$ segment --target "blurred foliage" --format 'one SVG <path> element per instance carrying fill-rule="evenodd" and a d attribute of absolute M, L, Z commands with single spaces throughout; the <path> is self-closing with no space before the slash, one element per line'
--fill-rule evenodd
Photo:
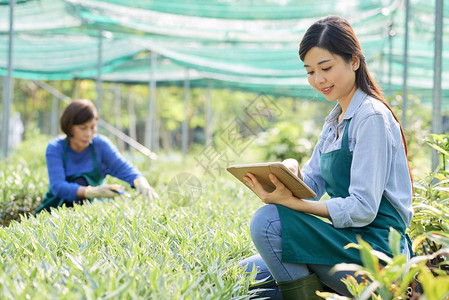
<path fill-rule="evenodd" d="M 440 159 L 440 164 L 438 168 L 415 183 L 414 209 L 415 213 L 410 229 L 411 236 L 415 238 L 415 242 L 418 253 L 426 255 L 435 253 L 441 250 L 445 244 L 441 242 L 440 235 L 449 236 L 449 173 L 446 168 L 449 157 L 449 135 L 435 135 L 433 134 L 424 140 L 432 148 L 438 151 Z M 449 261 L 447 256 L 441 255 L 434 258 L 430 263 L 433 266 L 437 266 L 449 272 Z M 449 246 L 449 239 L 447 242 Z"/>
<path fill-rule="evenodd" d="M 426 138 L 431 132 L 432 108 L 424 105 L 420 102 L 419 98 L 414 95 L 409 93 L 407 99 L 407 105 L 406 122 L 402 121 L 403 113 L 403 100 L 402 93 L 398 93 L 387 98 L 393 110 L 398 118 L 400 119 L 405 131 L 408 149 L 408 156 L 413 175 L 421 176 L 425 173 L 430 171 L 430 158 L 431 152 L 426 143 Z"/>
<path fill-rule="evenodd" d="M 442 246 L 441 250 L 430 255 L 424 255 L 416 256 L 408 260 L 404 254 L 400 252 L 400 247 L 401 235 L 391 228 L 389 239 L 390 247 L 394 257 L 390 257 L 381 252 L 372 249 L 370 245 L 359 237 L 358 242 L 347 245 L 347 248 L 355 248 L 359 250 L 362 260 L 363 266 L 343 263 L 334 266 L 333 271 L 350 271 L 355 272 L 357 279 L 353 276 L 349 275 L 343 281 L 346 285 L 353 298 L 344 297 L 333 293 L 319 293 L 324 299 L 343 300 L 355 299 L 359 300 L 374 299 L 372 300 L 403 299 L 441 300 L 449 298 L 449 278 L 448 274 L 437 267 L 430 267 L 428 262 L 433 260 L 435 257 L 449 254 L 449 235 L 444 233 L 444 239 L 440 237 L 427 235 L 428 238 L 438 240 Z M 415 291 L 417 282 L 421 286 Z"/>
<path fill-rule="evenodd" d="M 292 158 L 297 159 L 300 165 L 304 164 L 306 159 L 310 157 L 317 140 L 326 116 L 332 108 L 333 103 L 321 102 L 314 103 L 301 99 L 297 101 L 285 101 L 280 103 L 282 110 L 282 118 L 264 131 L 260 132 L 257 136 L 257 145 L 264 150 L 264 160 L 269 161 L 282 161 L 288 158 Z"/>
<path fill-rule="evenodd" d="M 265 161 L 282 161 L 288 158 L 296 158 L 301 165 L 303 159 L 310 157 L 314 146 L 313 140 L 316 138 L 309 135 L 309 139 L 304 133 L 303 126 L 290 123 L 285 121 L 277 123 L 271 128 L 266 131 L 259 134 L 258 139 L 259 145 L 265 149 Z"/>
<path fill-rule="evenodd" d="M 48 187 L 48 178 L 45 161 L 45 149 L 51 137 L 39 134 L 37 128 L 29 126 L 29 138 L 22 142 L 19 146 L 7 160 L 0 161 L 0 225 L 7 226 L 13 220 L 17 220 L 23 215 L 34 214 L 34 210 L 39 206 Z"/>

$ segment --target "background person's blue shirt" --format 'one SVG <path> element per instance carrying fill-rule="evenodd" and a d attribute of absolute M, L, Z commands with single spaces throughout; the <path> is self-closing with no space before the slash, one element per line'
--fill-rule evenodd
<path fill-rule="evenodd" d="M 349 196 L 345 198 L 338 197 L 325 200 L 333 225 L 337 228 L 366 226 L 372 222 L 376 216 L 383 195 L 387 198 L 400 215 L 407 227 L 413 217 L 412 203 L 412 189 L 403 142 L 399 125 L 388 108 L 380 101 L 367 95 L 358 88 L 352 99 L 342 122 L 338 125 L 338 116 L 342 111 L 340 105 L 336 105 L 326 119 L 323 128 L 311 157 L 302 170 L 305 183 L 315 191 L 317 195 L 316 199 L 320 199 L 325 192 L 325 183 L 320 174 L 320 155 L 341 148 L 341 140 L 347 121 L 351 119 L 348 135 L 349 141 L 349 148 L 353 156 L 351 168 L 351 180 L 349 188 Z"/>
<path fill-rule="evenodd" d="M 46 160 L 51 190 L 56 197 L 72 201 L 76 200 L 76 192 L 79 187 L 78 183 L 70 183 L 65 180 L 66 176 L 92 171 L 94 167 L 91 148 L 93 144 L 100 174 L 104 177 L 110 175 L 120 179 L 128 183 L 133 187 L 133 181 L 142 174 L 125 159 L 107 137 L 97 134 L 93 139 L 91 145 L 81 152 L 76 152 L 69 146 L 67 149 L 67 158 L 65 168 L 63 162 L 65 142 L 65 137 L 58 137 L 51 140 L 47 146 L 46 155 Z"/>

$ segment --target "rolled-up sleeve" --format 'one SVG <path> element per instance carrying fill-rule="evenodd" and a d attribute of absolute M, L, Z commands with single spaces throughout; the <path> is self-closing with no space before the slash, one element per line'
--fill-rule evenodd
<path fill-rule="evenodd" d="M 333 225 L 337 228 L 352 227 L 361 227 L 370 224 L 376 217 L 390 172 L 391 161 L 395 150 L 392 140 L 391 132 L 381 113 L 375 113 L 367 116 L 360 120 L 354 127 L 356 131 L 352 135 L 355 141 L 353 149 L 353 156 L 351 168 L 351 174 L 349 190 L 349 196 L 345 198 L 338 197 L 330 199 L 325 202 L 327 206 Z"/>

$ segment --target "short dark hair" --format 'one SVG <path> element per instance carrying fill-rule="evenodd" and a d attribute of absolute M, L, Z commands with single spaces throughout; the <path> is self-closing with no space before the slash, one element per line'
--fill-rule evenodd
<path fill-rule="evenodd" d="M 67 136 L 71 137 L 72 135 L 71 130 L 73 126 L 85 123 L 93 119 L 98 120 L 99 116 L 96 108 L 94 104 L 90 100 L 84 99 L 79 99 L 71 102 L 65 109 L 60 119 L 60 125 L 62 130 Z"/>

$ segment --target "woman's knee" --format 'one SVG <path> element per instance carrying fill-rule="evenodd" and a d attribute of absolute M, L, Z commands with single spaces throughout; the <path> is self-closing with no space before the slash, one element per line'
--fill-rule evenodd
<path fill-rule="evenodd" d="M 259 208 L 254 214 L 251 220 L 250 225 L 250 233 L 253 240 L 260 238 L 262 236 L 266 236 L 268 227 L 275 221 L 279 221 L 279 216 L 276 205 L 272 204 L 268 204 Z"/>

